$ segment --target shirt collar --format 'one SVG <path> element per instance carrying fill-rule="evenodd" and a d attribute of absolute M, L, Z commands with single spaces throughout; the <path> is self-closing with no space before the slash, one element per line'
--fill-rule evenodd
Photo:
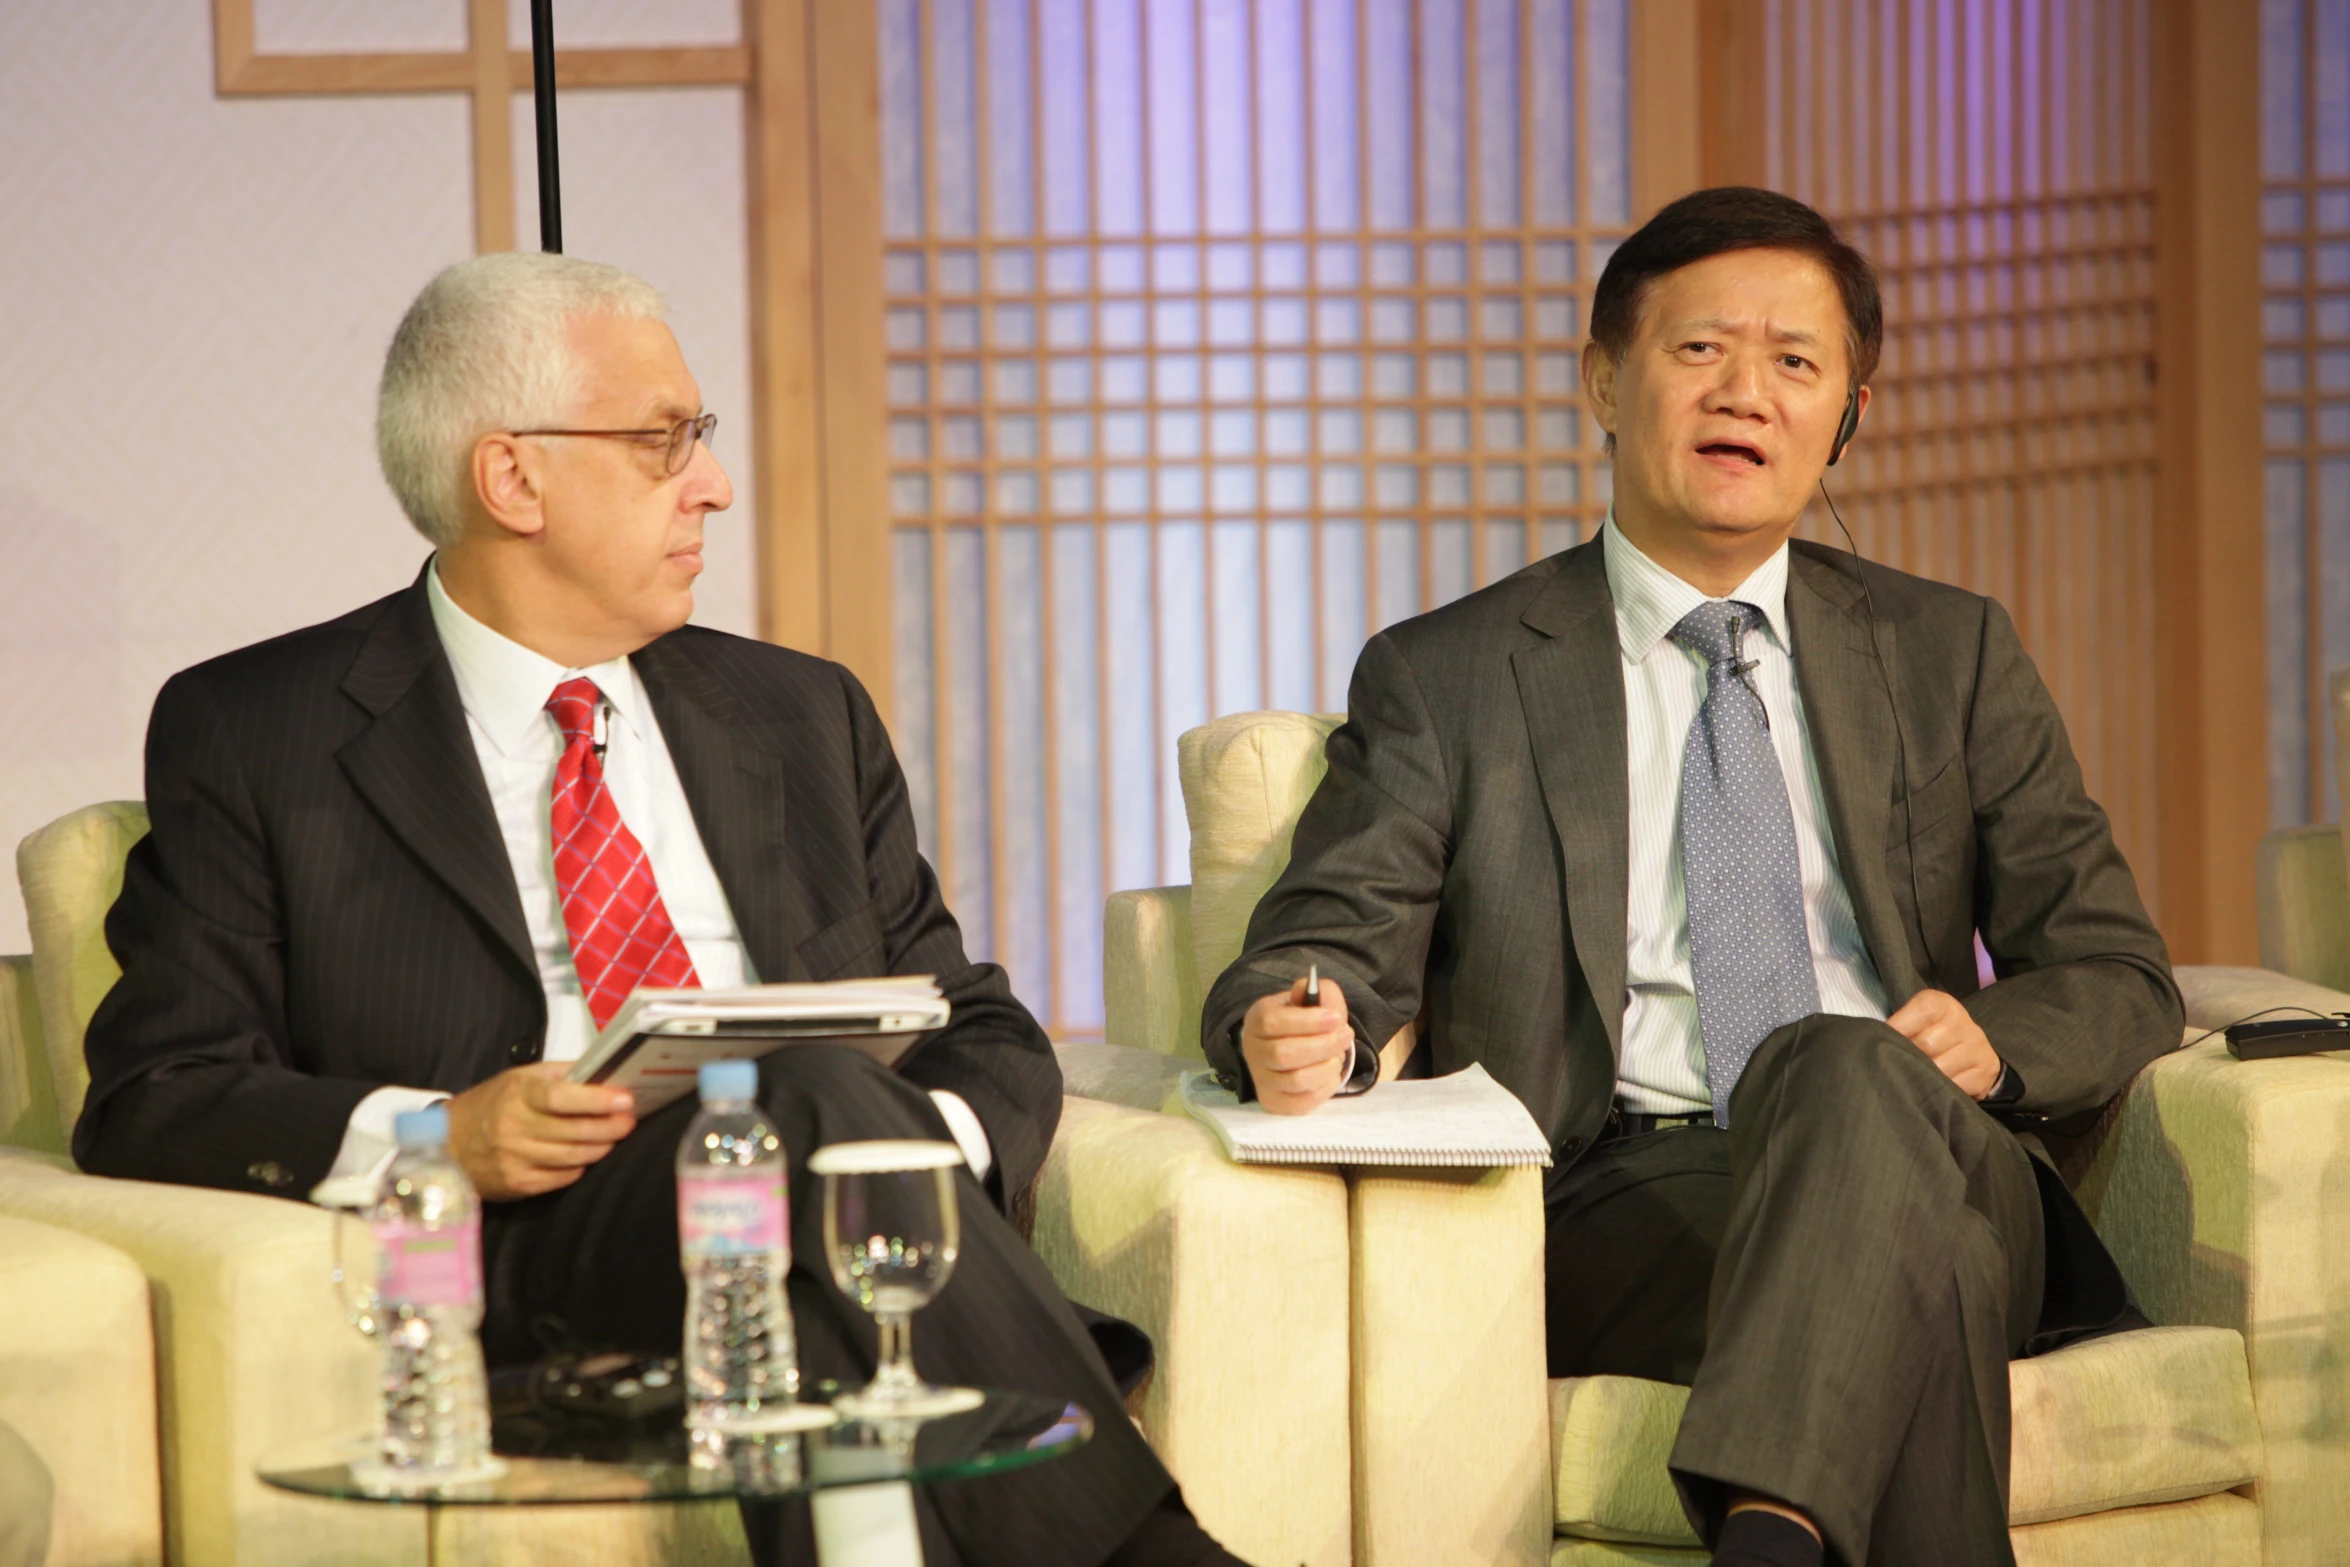
<path fill-rule="evenodd" d="M 514 757 L 527 743 L 555 688 L 566 679 L 583 675 L 597 685 L 616 720 L 635 730 L 646 700 L 627 656 L 586 669 L 567 669 L 488 626 L 455 603 L 441 583 L 436 560 L 427 574 L 428 601 L 437 633 L 451 661 L 463 707 L 500 754 Z"/>
<path fill-rule="evenodd" d="M 1602 537 L 1607 578 L 1614 604 L 1623 656 L 1630 662 L 1641 663 L 1687 614 L 1709 600 L 1706 594 L 1651 559 L 1628 540 L 1616 525 L 1611 507 Z M 1789 551 L 1784 543 L 1726 598 L 1753 605 L 1763 613 L 1766 633 L 1784 650 L 1792 646 L 1785 627 L 1785 598 Z"/>

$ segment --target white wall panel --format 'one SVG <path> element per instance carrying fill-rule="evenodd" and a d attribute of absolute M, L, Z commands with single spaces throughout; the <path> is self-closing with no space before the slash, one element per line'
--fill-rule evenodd
<path fill-rule="evenodd" d="M 258 53 L 455 52 L 467 47 L 467 0 L 253 0 L 254 40 Z"/>
<path fill-rule="evenodd" d="M 154 692 L 173 671 L 244 644 L 340 614 L 410 582 L 426 551 L 380 481 L 373 454 L 374 388 L 392 326 L 425 279 L 473 250 L 469 112 L 463 95 L 216 98 L 211 13 L 202 0 L 78 0 L 74 5 L 0 7 L 0 268 L 8 305 L 0 349 L 0 845 L 81 804 L 141 794 L 140 748 Z M 755 625 L 741 103 L 733 89 L 674 89 L 567 93 L 562 106 L 569 248 L 641 270 L 668 294 L 682 345 L 721 424 L 718 451 L 737 484 L 736 508 L 714 523 L 698 618 L 746 633 Z M 463 0 L 256 0 L 256 40 L 264 53 L 458 50 L 465 44 Z M 562 41 L 576 46 L 738 42 L 735 0 L 561 0 Z M 537 231 L 527 96 L 517 101 L 518 232 Z M 27 939 L 12 875 L 0 895 L 0 952 L 25 950 Z"/>
<path fill-rule="evenodd" d="M 2340 797 L 2325 697 L 2327 672 L 2350 664 L 2350 456 L 2350 297 L 2350 0 L 2262 0 L 2262 29 L 2263 313 L 2267 649 L 2272 826 L 2338 818 Z"/>
<path fill-rule="evenodd" d="M 333 616 L 407 584 L 426 552 L 379 480 L 372 441 L 373 396 L 383 344 L 420 282 L 472 249 L 465 104 L 456 97 L 222 102 L 214 97 L 210 9 L 193 1 L 87 0 L 74 5 L 0 8 L 0 262 L 9 319 L 0 339 L 0 844 L 84 803 L 141 794 L 140 750 L 152 695 L 173 671 L 242 644 Z M 26 950 L 20 904 L 10 875 L 0 896 L 0 951 Z"/>
<path fill-rule="evenodd" d="M 730 45 L 741 41 L 741 0 L 556 0 L 553 9 L 558 48 L 703 46 Z M 508 0 L 509 38 L 514 48 L 528 48 L 530 40 L 530 0 Z"/>
<path fill-rule="evenodd" d="M 1181 732 L 1218 714 L 1267 706 L 1338 709 L 1365 634 L 1459 596 L 1576 539 L 1606 500 L 1605 466 L 1574 408 L 1583 299 L 1629 205 L 1626 0 L 878 0 L 892 519 L 899 536 L 898 650 L 939 660 L 936 670 L 898 672 L 900 749 L 941 805 L 923 829 L 975 954 L 1004 960 L 1021 995 L 1064 1034 L 1099 1028 L 1099 902 L 1108 889 L 1186 880 L 1189 852 L 1174 751 Z M 969 612 L 902 563 L 972 530 L 996 537 L 968 584 L 998 621 L 989 672 L 928 630 Z M 1035 619 L 1047 667 L 1086 670 L 1085 692 L 1060 689 L 1033 744 L 1013 630 Z M 1020 565 L 1038 512 L 1054 518 L 1053 573 Z M 986 705 L 990 750 L 955 738 L 964 700 Z M 1053 835 L 1020 825 L 1041 795 Z M 1021 923 L 1041 907 L 1052 921 L 1041 942 Z"/>

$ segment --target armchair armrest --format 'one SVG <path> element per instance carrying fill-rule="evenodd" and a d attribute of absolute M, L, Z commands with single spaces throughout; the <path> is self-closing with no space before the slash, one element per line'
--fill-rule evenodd
<path fill-rule="evenodd" d="M 334 1507 L 272 1490 L 255 1479 L 256 1464 L 284 1444 L 366 1430 L 372 1424 L 376 1358 L 369 1343 L 347 1324 L 329 1283 L 329 1215 L 282 1199 L 79 1175 L 59 1160 L 0 1149 L 0 1214 L 41 1222 L 107 1243 L 130 1256 L 147 1276 L 153 1300 L 166 1533 L 174 1563 L 200 1567 L 321 1560 L 420 1567 L 427 1561 L 426 1518 L 412 1509 Z"/>
<path fill-rule="evenodd" d="M 2216 1038 L 2158 1061 L 2138 1075 L 2080 1193 L 2148 1314 L 2158 1323 L 2215 1325 L 2242 1331 L 2265 1458 L 2258 1486 L 2268 1567 L 2310 1567 L 2331 1557 L 2345 1521 L 2344 1498 L 2350 1497 L 2350 1430 L 2341 1418 L 2350 1354 L 2350 1246 L 2342 1243 L 2341 1215 L 2350 1204 L 2350 1059 L 2341 1054 L 2236 1062 Z M 2224 1002 L 2204 1016 L 2242 1015 L 2244 992 L 2215 990 L 2202 999 Z M 2323 1011 L 2350 1004 L 2350 997 L 2317 991 Z"/>
<path fill-rule="evenodd" d="M 0 1559 L 47 1561 L 62 1567 L 160 1567 L 164 1557 L 157 1442 L 154 1343 L 147 1282 L 134 1263 L 115 1248 L 45 1225 L 0 1215 L 0 1438 L 31 1471 L 0 1475 Z"/>
<path fill-rule="evenodd" d="M 2268 969 L 2336 988 L 2350 988 L 2350 874 L 2346 874 L 2343 834 L 2336 823 L 2275 830 L 2262 837 L 2257 850 L 2258 921 L 2261 963 Z"/>
<path fill-rule="evenodd" d="M 1079 1041 L 1058 1043 L 1054 1047 L 1067 1095 L 1141 1110 L 1184 1115 L 1179 1093 L 1182 1079 L 1188 1072 L 1205 1070 L 1205 1063 L 1197 1057 L 1180 1057 L 1126 1045 Z"/>
<path fill-rule="evenodd" d="M 1343 1567 L 1350 1561 L 1347 1202 L 1342 1179 L 1327 1170 L 1235 1165 L 1206 1128 L 1186 1118 L 1071 1097 L 1039 1182 L 1034 1247 L 1070 1298 L 1139 1324 L 1157 1347 L 1157 1365 L 1139 1396 L 1138 1421 L 1205 1528 L 1247 1561 Z"/>
<path fill-rule="evenodd" d="M 2350 1010 L 2350 994 L 2270 969 L 2221 966 L 2180 966 L 2173 971 L 2185 1005 L 2187 1032 L 2189 1039 L 2269 1008 L 2300 1007 L 2321 1014 Z"/>
<path fill-rule="evenodd" d="M 1550 1560 L 1552 1525 L 1545 1305 L 1543 1170 L 1524 1167 L 1483 1170 L 1356 1170 L 1351 1177 L 1358 1567 L 1539 1567 Z"/>
<path fill-rule="evenodd" d="M 289 1567 L 330 1560 L 347 1567 L 482 1567 L 517 1560 L 557 1560 L 615 1567 L 743 1561 L 743 1541 L 732 1504 L 709 1502 L 666 1507 L 456 1508 L 430 1518 L 420 1509 L 330 1503 L 273 1490 L 255 1478 L 258 1463 L 287 1445 L 366 1432 L 376 1421 L 377 1350 L 345 1320 L 329 1279 L 331 1215 L 285 1199 L 79 1175 L 63 1160 L 0 1149 L 0 1215 L 39 1221 L 114 1245 L 144 1270 L 153 1301 L 165 1522 L 173 1567 Z"/>
<path fill-rule="evenodd" d="M 1204 1059 L 1198 1037 L 1202 994 L 1194 963 L 1189 885 L 1113 892 L 1105 904 L 1104 935 L 1106 1034 L 1113 1043 L 1146 1049 L 1164 1055 Z"/>

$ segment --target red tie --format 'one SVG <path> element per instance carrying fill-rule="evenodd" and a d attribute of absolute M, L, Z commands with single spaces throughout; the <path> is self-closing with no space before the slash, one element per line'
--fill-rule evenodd
<path fill-rule="evenodd" d="M 593 717 L 602 695 L 593 682 L 581 676 L 559 684 L 546 706 L 563 731 L 565 747 L 554 774 L 551 808 L 553 864 L 576 967 L 594 1022 L 601 1029 L 639 985 L 670 988 L 697 987 L 699 982 L 690 957 L 670 920 L 644 849 L 622 820 L 606 785 L 602 757 L 593 740 Z"/>

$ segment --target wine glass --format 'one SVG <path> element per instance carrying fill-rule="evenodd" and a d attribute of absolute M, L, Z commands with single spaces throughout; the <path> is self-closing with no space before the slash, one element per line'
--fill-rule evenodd
<path fill-rule="evenodd" d="M 876 1319 L 881 1349 L 876 1373 L 866 1388 L 835 1400 L 835 1407 L 853 1420 L 927 1419 L 978 1407 L 984 1398 L 976 1389 L 928 1386 L 917 1374 L 910 1346 L 910 1315 L 932 1299 L 950 1277 L 959 1251 L 959 1217 L 953 1176 L 964 1157 L 953 1143 L 909 1140 L 844 1143 L 820 1148 L 809 1158 L 808 1171 L 823 1178 L 824 1243 L 835 1283 Z"/>

